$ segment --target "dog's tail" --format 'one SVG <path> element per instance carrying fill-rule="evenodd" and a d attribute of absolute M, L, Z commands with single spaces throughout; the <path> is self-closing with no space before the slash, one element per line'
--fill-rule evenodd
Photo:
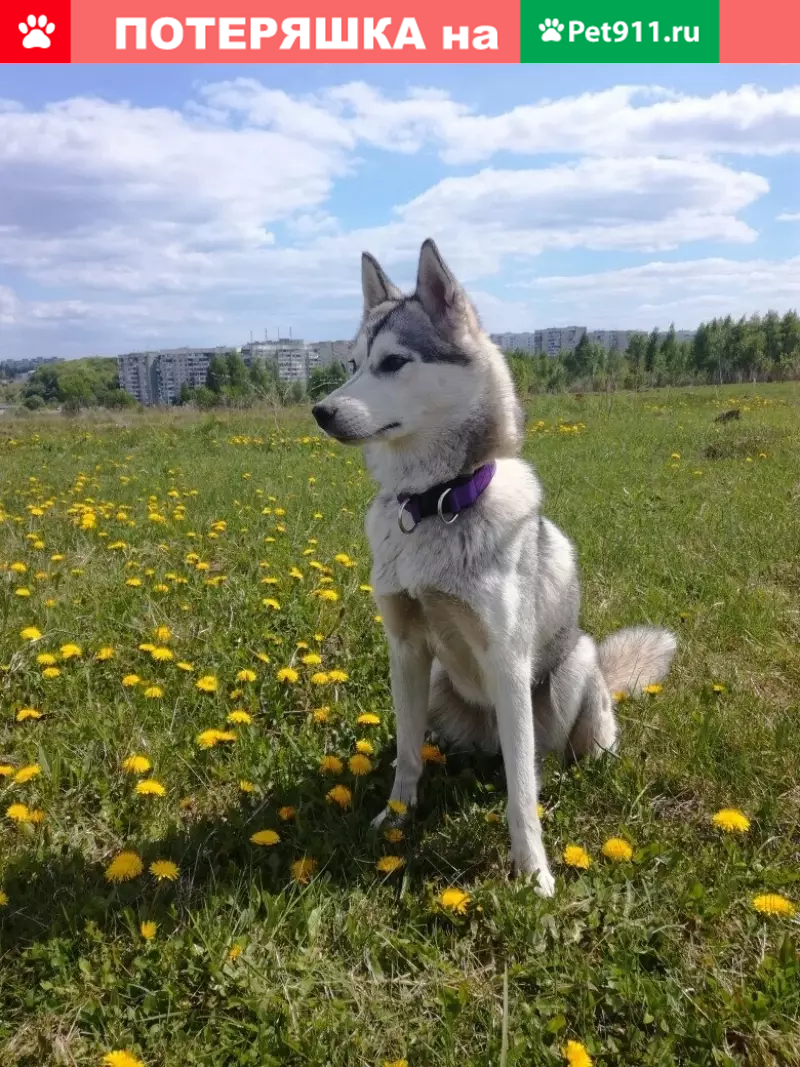
<path fill-rule="evenodd" d="M 636 626 L 622 629 L 608 636 L 599 646 L 599 662 L 601 671 L 610 691 L 635 695 L 642 692 L 645 686 L 659 682 L 667 675 L 677 647 L 676 637 L 666 629 L 644 626 Z"/>

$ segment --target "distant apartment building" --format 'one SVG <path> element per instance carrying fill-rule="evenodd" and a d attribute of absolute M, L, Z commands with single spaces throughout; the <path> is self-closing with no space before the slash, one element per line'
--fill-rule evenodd
<path fill-rule="evenodd" d="M 306 382 L 310 374 L 321 362 L 315 346 L 306 345 L 302 339 L 280 338 L 274 341 L 251 342 L 242 346 L 242 356 L 248 364 L 252 359 L 260 359 L 275 366 L 280 380 L 286 382 Z"/>
<path fill-rule="evenodd" d="M 573 350 L 585 334 L 590 342 L 601 345 L 605 350 L 626 353 L 631 335 L 635 332 L 649 333 L 646 331 L 620 330 L 597 330 L 587 331 L 586 327 L 558 327 L 528 332 L 491 334 L 490 339 L 504 351 L 523 351 L 535 356 L 543 352 L 550 356 L 555 356 L 563 352 Z M 694 339 L 695 331 L 689 330 L 678 330 L 674 333 L 677 342 L 690 342 Z M 668 331 L 659 331 L 658 337 L 662 340 L 666 337 Z"/>
<path fill-rule="evenodd" d="M 120 387 L 130 393 L 143 405 L 170 405 L 178 401 L 183 384 L 192 389 L 205 384 L 210 361 L 214 355 L 226 356 L 232 349 L 223 345 L 218 347 L 196 348 L 183 347 L 176 349 L 151 351 L 125 354 L 118 357 Z"/>
<path fill-rule="evenodd" d="M 347 369 L 353 341 L 338 340 L 336 341 L 327 341 L 313 342 L 309 347 L 317 354 L 319 367 L 329 366 L 335 363 L 340 363 Z"/>
<path fill-rule="evenodd" d="M 586 332 L 586 327 L 578 326 L 548 328 L 529 332 L 490 334 L 490 339 L 504 351 L 521 350 L 533 355 L 544 353 L 550 356 L 555 356 L 564 351 L 573 350 Z"/>

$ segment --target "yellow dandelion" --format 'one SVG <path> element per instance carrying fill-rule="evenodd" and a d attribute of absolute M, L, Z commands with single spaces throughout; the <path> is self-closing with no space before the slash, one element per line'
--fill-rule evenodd
<path fill-rule="evenodd" d="M 438 899 L 439 905 L 446 910 L 462 915 L 466 914 L 471 901 L 469 894 L 457 888 L 448 888 L 441 893 Z"/>
<path fill-rule="evenodd" d="M 152 648 L 150 655 L 157 662 L 168 662 L 174 660 L 174 654 L 172 650 L 163 646 Z"/>
<path fill-rule="evenodd" d="M 14 776 L 15 783 L 19 784 L 23 784 L 35 777 L 41 774 L 41 767 L 37 764 L 27 765 L 19 769 Z"/>
<path fill-rule="evenodd" d="M 310 680 L 312 684 L 321 686 L 329 683 L 330 677 L 326 672 L 316 672 L 312 675 Z"/>
<path fill-rule="evenodd" d="M 317 723 L 325 723 L 329 717 L 330 708 L 326 706 L 315 709 L 312 713 L 313 720 Z"/>
<path fill-rule="evenodd" d="M 20 632 L 20 637 L 24 640 L 34 642 L 42 638 L 42 632 L 34 626 L 29 626 L 24 628 Z"/>
<path fill-rule="evenodd" d="M 315 653 L 310 653 L 303 656 L 302 659 L 303 664 L 309 666 L 322 664 L 322 657 Z"/>
<path fill-rule="evenodd" d="M 0 889 L 0 908 L 4 907 L 8 905 L 9 900 L 8 896 L 6 892 Z"/>
<path fill-rule="evenodd" d="M 442 753 L 438 746 L 430 744 L 423 745 L 421 753 L 423 762 L 428 763 L 446 764 L 446 755 Z"/>
<path fill-rule="evenodd" d="M 611 837 L 603 845 L 601 849 L 602 854 L 607 858 L 615 862 L 627 862 L 632 858 L 633 850 L 630 844 L 622 838 Z"/>
<path fill-rule="evenodd" d="M 82 650 L 79 645 L 72 643 L 68 643 L 61 646 L 60 653 L 63 659 L 78 658 L 82 656 Z"/>
<path fill-rule="evenodd" d="M 61 670 L 56 667 L 46 667 L 42 672 L 42 676 L 44 679 L 51 680 L 61 676 Z"/>
<path fill-rule="evenodd" d="M 6 810 L 6 816 L 11 820 L 17 822 L 27 822 L 30 814 L 27 805 L 20 803 L 16 803 L 9 806 Z"/>
<path fill-rule="evenodd" d="M 215 747 L 218 743 L 227 742 L 232 742 L 236 740 L 236 734 L 228 731 L 221 731 L 214 728 L 203 731 L 197 735 L 196 741 L 199 746 L 204 749 L 209 749 Z"/>
<path fill-rule="evenodd" d="M 293 862 L 291 866 L 291 874 L 293 879 L 300 884 L 308 884 L 316 872 L 318 864 L 315 859 L 308 857 L 304 857 Z"/>
<path fill-rule="evenodd" d="M 662 692 L 663 686 L 654 682 L 643 687 L 643 692 L 652 695 L 656 695 Z"/>
<path fill-rule="evenodd" d="M 612 693 L 612 699 L 614 703 L 622 703 L 628 700 L 629 695 L 626 691 L 622 690 L 617 690 Z"/>
<path fill-rule="evenodd" d="M 712 683 L 712 691 L 718 694 L 725 693 L 726 689 L 725 685 L 720 683 Z"/>
<path fill-rule="evenodd" d="M 781 894 L 772 893 L 756 896 L 752 901 L 752 907 L 761 914 L 772 916 L 785 916 L 792 917 L 796 914 L 797 909 L 793 902 Z"/>
<path fill-rule="evenodd" d="M 280 835 L 275 831 L 270 829 L 266 829 L 257 832 L 250 836 L 250 841 L 254 844 L 264 846 L 272 846 L 280 843 Z"/>
<path fill-rule="evenodd" d="M 592 1067 L 592 1060 L 583 1044 L 573 1040 L 568 1040 L 563 1050 L 563 1054 L 569 1066 L 570 1067 Z"/>
<path fill-rule="evenodd" d="M 57 661 L 56 657 L 50 653 L 42 653 L 37 656 L 37 663 L 42 666 L 53 666 Z"/>
<path fill-rule="evenodd" d="M 0 764 L 0 777 L 8 777 L 14 774 L 14 769 L 12 765 L 8 764 Z"/>
<path fill-rule="evenodd" d="M 393 813 L 399 816 L 403 816 L 407 814 L 408 810 L 408 806 L 403 802 L 399 800 L 389 800 L 387 806 Z"/>
<path fill-rule="evenodd" d="M 233 724 L 240 724 L 245 725 L 253 723 L 252 716 L 247 712 L 241 709 L 237 709 L 230 712 L 227 717 L 227 721 Z"/>
<path fill-rule="evenodd" d="M 136 878 L 143 872 L 143 862 L 137 853 L 131 850 L 125 850 L 117 855 L 106 868 L 105 875 L 106 880 L 113 883 L 128 881 Z"/>
<path fill-rule="evenodd" d="M 143 1062 L 128 1052 L 123 1050 L 116 1050 L 108 1053 L 104 1056 L 103 1061 L 104 1067 L 145 1067 Z"/>
<path fill-rule="evenodd" d="M 231 948 L 228 953 L 228 959 L 233 962 L 237 959 L 243 950 L 243 946 L 239 943 L 235 943 Z"/>
<path fill-rule="evenodd" d="M 290 805 L 285 805 L 278 809 L 278 816 L 281 821 L 288 822 L 293 821 L 296 816 L 296 809 Z"/>
<path fill-rule="evenodd" d="M 328 773 L 337 775 L 343 772 L 343 761 L 334 755 L 325 755 L 320 762 L 319 768 L 322 773 Z"/>
<path fill-rule="evenodd" d="M 405 861 L 402 857 L 391 855 L 387 855 L 379 858 L 376 864 L 376 869 L 381 873 L 389 874 L 394 873 L 405 865 Z"/>
<path fill-rule="evenodd" d="M 332 589 L 328 588 L 326 589 L 317 590 L 316 593 L 320 599 L 331 602 L 337 602 L 340 598 L 339 593 Z"/>
<path fill-rule="evenodd" d="M 266 598 L 262 600 L 262 606 L 269 608 L 275 611 L 279 611 L 281 607 L 280 603 L 277 599 L 273 598 Z"/>
<path fill-rule="evenodd" d="M 149 870 L 158 881 L 176 881 L 179 875 L 179 867 L 173 862 L 169 860 L 156 860 L 150 864 Z"/>
<path fill-rule="evenodd" d="M 564 851 L 563 856 L 563 861 L 569 866 L 581 869 L 588 869 L 591 864 L 591 858 L 585 849 L 580 846 L 574 845 L 568 845 Z"/>
<path fill-rule="evenodd" d="M 392 827 L 384 831 L 384 837 L 387 842 L 394 844 L 398 843 L 404 840 L 405 834 L 399 827 Z"/>
<path fill-rule="evenodd" d="M 364 713 L 358 716 L 357 721 L 358 725 L 379 725 L 381 721 L 379 715 L 372 713 Z"/>
<path fill-rule="evenodd" d="M 140 925 L 140 935 L 146 940 L 151 940 L 156 937 L 157 928 L 157 924 L 153 921 L 143 921 Z"/>
<path fill-rule="evenodd" d="M 342 683 L 347 681 L 349 676 L 345 671 L 339 669 L 335 669 L 328 672 L 328 677 L 331 682 L 336 683 Z"/>
<path fill-rule="evenodd" d="M 238 785 L 240 791 L 247 794 L 251 794 L 255 791 L 256 787 L 254 783 L 248 780 L 241 779 L 243 780 L 239 780 Z"/>
<path fill-rule="evenodd" d="M 105 646 L 98 650 L 94 657 L 96 661 L 103 662 L 107 661 L 113 658 L 115 654 L 114 648 L 110 646 Z"/>
<path fill-rule="evenodd" d="M 256 681 L 257 676 L 255 671 L 248 669 L 243 669 L 238 672 L 236 676 L 236 682 L 251 683 Z"/>
<path fill-rule="evenodd" d="M 133 687 L 140 684 L 141 680 L 139 676 L 133 673 L 125 675 L 122 679 L 122 685 L 126 687 Z"/>
<path fill-rule="evenodd" d="M 368 593 L 373 593 L 373 587 L 368 584 L 362 584 L 358 587 L 360 591 Z"/>
<path fill-rule="evenodd" d="M 369 740 L 360 740 L 356 742 L 356 748 L 359 753 L 368 756 L 374 754 L 374 746 Z"/>
<path fill-rule="evenodd" d="M 144 696 L 148 699 L 159 699 L 163 697 L 164 693 L 162 687 L 155 685 L 145 687 L 144 692 Z"/>
<path fill-rule="evenodd" d="M 176 663 L 176 667 L 181 670 L 187 672 L 193 672 L 194 668 L 192 663 L 184 661 L 180 661 Z"/>
<path fill-rule="evenodd" d="M 24 587 L 19 587 L 15 589 L 15 595 L 22 598 L 26 598 L 31 596 L 31 592 L 28 588 Z"/>
<path fill-rule="evenodd" d="M 293 684 L 299 680 L 299 673 L 294 669 L 288 666 L 279 669 L 276 676 L 278 681 Z"/>
<path fill-rule="evenodd" d="M 206 693 L 216 693 L 218 689 L 218 681 L 215 675 L 204 675 L 195 683 L 195 687 L 200 691 Z"/>
<path fill-rule="evenodd" d="M 362 776 L 370 773 L 373 769 L 372 763 L 367 756 L 360 753 L 351 756 L 348 762 L 348 766 L 351 772 L 357 776 Z"/>
<path fill-rule="evenodd" d="M 145 773 L 151 769 L 151 762 L 146 756 L 135 754 L 128 757 L 123 761 L 122 766 L 123 770 L 129 773 L 141 774 Z"/>
<path fill-rule="evenodd" d="M 714 826 L 729 833 L 746 833 L 750 827 L 750 821 L 746 815 L 738 809 L 728 808 L 717 811 L 712 817 L 712 822 Z"/>
<path fill-rule="evenodd" d="M 165 625 L 162 625 L 155 628 L 152 635 L 159 641 L 163 643 L 169 641 L 172 636 L 171 628 Z"/>
<path fill-rule="evenodd" d="M 17 722 L 23 722 L 30 719 L 36 720 L 42 718 L 42 713 L 36 709 L 28 707 L 20 709 L 15 716 Z"/>
<path fill-rule="evenodd" d="M 343 785 L 337 785 L 326 794 L 328 801 L 337 805 L 343 809 L 347 809 L 351 807 L 352 799 L 352 791 Z"/>
<path fill-rule="evenodd" d="M 145 796 L 157 796 L 161 797 L 166 795 L 166 788 L 162 783 L 155 779 L 151 778 L 138 782 L 135 790 L 137 794 Z"/>

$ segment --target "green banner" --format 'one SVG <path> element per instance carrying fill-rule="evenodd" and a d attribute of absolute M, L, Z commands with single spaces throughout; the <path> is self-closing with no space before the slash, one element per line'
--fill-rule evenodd
<path fill-rule="evenodd" d="M 635 0 L 521 0 L 521 62 L 529 63 L 719 63 L 719 0 L 672 0 L 659 2 Z"/>

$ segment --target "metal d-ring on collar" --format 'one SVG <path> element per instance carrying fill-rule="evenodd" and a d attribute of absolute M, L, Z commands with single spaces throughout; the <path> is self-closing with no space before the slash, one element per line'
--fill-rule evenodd
<path fill-rule="evenodd" d="M 442 508 L 443 502 L 448 494 L 452 492 L 452 488 L 448 487 L 444 491 L 439 498 L 437 506 L 437 510 L 440 520 L 446 525 L 450 525 L 456 521 L 459 516 L 459 512 L 454 512 L 449 519 L 445 518 Z"/>
<path fill-rule="evenodd" d="M 410 528 L 406 528 L 403 523 L 403 518 L 410 500 L 407 499 L 402 502 L 398 511 L 398 522 L 401 532 L 405 534 L 411 534 L 416 527 L 417 523 L 415 522 Z"/>

